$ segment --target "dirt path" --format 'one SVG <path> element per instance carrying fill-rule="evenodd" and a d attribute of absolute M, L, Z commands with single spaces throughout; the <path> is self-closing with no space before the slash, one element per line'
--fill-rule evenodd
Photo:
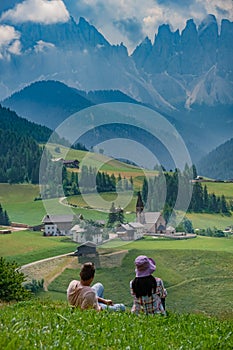
<path fill-rule="evenodd" d="M 78 268 L 79 264 L 78 263 L 77 257 L 70 256 L 67 254 L 62 255 L 38 261 L 22 266 L 20 270 L 26 275 L 26 280 L 31 281 L 32 279 L 39 280 L 44 279 L 44 288 L 47 292 L 49 284 L 63 272 L 67 268 Z"/>
<path fill-rule="evenodd" d="M 77 257 L 71 256 L 68 254 L 58 256 L 41 260 L 22 266 L 20 270 L 22 272 L 26 275 L 26 281 L 30 282 L 32 279 L 39 280 L 44 279 L 44 290 L 48 292 L 48 287 L 50 283 L 60 275 L 66 268 L 77 269 L 81 266 L 78 262 Z M 121 251 L 115 252 L 108 254 L 100 254 L 99 256 L 101 267 L 113 267 L 120 266 L 124 257 L 128 252 L 126 249 Z"/>

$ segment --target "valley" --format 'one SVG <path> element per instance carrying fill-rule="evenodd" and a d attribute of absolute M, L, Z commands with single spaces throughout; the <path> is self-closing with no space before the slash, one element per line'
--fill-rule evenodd
<path fill-rule="evenodd" d="M 173 350 L 231 350 L 233 346 L 232 330 L 233 324 L 233 63 L 233 36 L 232 5 L 228 2 L 193 1 L 188 3 L 146 0 L 142 2 L 84 1 L 11 0 L 0 4 L 0 304 L 0 348 L 9 350 L 22 349 L 36 349 Z M 155 275 L 162 279 L 167 290 L 166 307 L 167 315 L 135 315 L 131 313 L 132 299 L 128 282 L 135 277 L 134 259 L 140 255 L 146 255 L 156 261 Z M 96 267 L 95 280 L 104 284 L 105 297 L 126 304 L 126 312 L 113 313 L 74 309 L 68 306 L 66 292 L 69 281 L 78 278 L 83 261 L 93 261 Z M 23 293 L 27 287 L 31 290 L 30 296 Z"/>

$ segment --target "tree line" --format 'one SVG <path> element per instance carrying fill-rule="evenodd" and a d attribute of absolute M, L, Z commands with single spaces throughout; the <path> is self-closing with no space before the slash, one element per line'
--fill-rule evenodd
<path fill-rule="evenodd" d="M 176 204 L 176 209 L 184 210 L 182 199 L 188 196 L 190 197 L 190 201 L 188 209 L 189 212 L 221 213 L 224 215 L 230 215 L 230 207 L 224 195 L 218 196 L 213 193 L 209 193 L 206 185 L 203 187 L 201 182 L 194 182 L 191 180 L 197 177 L 195 166 L 190 167 L 186 166 L 183 172 L 177 169 L 173 172 L 159 172 L 158 176 L 152 177 L 148 179 L 144 178 L 142 189 L 142 198 L 148 211 L 160 211 L 165 207 L 167 212 L 171 212 Z"/>
<path fill-rule="evenodd" d="M 57 197 L 65 195 L 65 196 L 78 195 L 82 193 L 94 193 L 96 190 L 98 193 L 105 192 L 113 192 L 133 190 L 133 178 L 128 179 L 123 177 L 119 173 L 117 177 L 113 174 L 110 175 L 106 172 L 97 171 L 96 167 L 86 166 L 82 166 L 79 173 L 72 171 L 73 172 L 68 171 L 66 167 L 58 163 L 60 162 L 52 162 L 45 157 L 44 160 L 46 168 L 46 174 L 41 178 L 41 182 L 45 184 L 45 186 L 42 194 L 42 198 L 50 198 Z M 59 171 L 61 174 L 61 180 L 59 177 Z"/>

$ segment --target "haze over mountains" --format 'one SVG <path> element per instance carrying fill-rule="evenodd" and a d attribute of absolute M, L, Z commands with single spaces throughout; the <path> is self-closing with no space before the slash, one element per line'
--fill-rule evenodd
<path fill-rule="evenodd" d="M 18 51 L 15 43 L 14 50 L 1 51 L 0 68 L 0 97 L 4 105 L 16 110 L 18 114 L 36 122 L 54 128 L 65 118 L 76 111 L 97 103 L 114 101 L 116 94 L 123 100 L 145 104 L 159 111 L 173 123 L 184 139 L 195 161 L 205 154 L 233 136 L 233 69 L 233 48 L 232 44 L 233 30 L 233 23 L 224 19 L 219 27 L 213 14 L 209 16 L 197 27 L 192 19 L 188 20 L 185 29 L 181 32 L 172 32 L 167 24 L 160 26 L 153 43 L 147 37 L 130 56 L 124 44 L 112 45 L 91 25 L 82 17 L 77 24 L 71 17 L 68 22 L 47 25 L 29 22 L 13 25 L 18 35 Z M 31 83 L 39 80 L 54 80 L 65 83 L 60 92 L 60 99 L 57 91 L 58 85 L 54 83 L 54 90 L 51 90 L 51 82 L 43 82 L 41 86 Z M 6 100 L 15 91 L 19 91 L 27 85 L 31 86 Z M 12 25 L 9 21 L 4 25 Z"/>
<path fill-rule="evenodd" d="M 116 45 L 111 45 L 91 24 L 81 17 L 78 24 L 71 18 L 68 22 L 48 25 L 30 22 L 13 25 L 19 34 L 21 49 L 15 54 L 3 52 L 0 63 L 1 81 L 1 100 L 12 92 L 33 81 L 44 79 L 58 80 L 82 90 L 101 90 L 118 89 L 138 100 L 169 110 L 174 111 L 180 106 L 188 108 L 195 104 L 205 104 L 209 105 L 233 103 L 233 91 L 232 82 L 233 78 L 232 67 L 233 47 L 231 43 L 233 32 L 233 23 L 224 19 L 219 29 L 214 16 L 210 15 L 197 28 L 193 20 L 188 20 L 185 29 L 180 33 L 171 31 L 168 25 L 163 25 L 159 28 L 153 44 L 147 37 L 135 50 L 130 57 L 124 44 Z"/>

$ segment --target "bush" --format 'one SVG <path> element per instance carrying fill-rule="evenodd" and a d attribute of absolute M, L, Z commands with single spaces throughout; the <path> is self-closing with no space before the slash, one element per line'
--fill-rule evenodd
<path fill-rule="evenodd" d="M 2 257 L 0 257 L 0 300 L 3 301 L 19 301 L 28 299 L 32 295 L 29 291 L 24 288 L 23 283 L 25 281 L 25 277 L 23 273 L 19 271 L 19 267 L 17 263 L 13 262 L 8 262 Z"/>
<path fill-rule="evenodd" d="M 44 281 L 43 279 L 39 280 L 32 279 L 32 281 L 27 283 L 24 286 L 26 290 L 27 288 L 27 290 L 32 292 L 32 293 L 36 294 L 44 290 Z"/>

